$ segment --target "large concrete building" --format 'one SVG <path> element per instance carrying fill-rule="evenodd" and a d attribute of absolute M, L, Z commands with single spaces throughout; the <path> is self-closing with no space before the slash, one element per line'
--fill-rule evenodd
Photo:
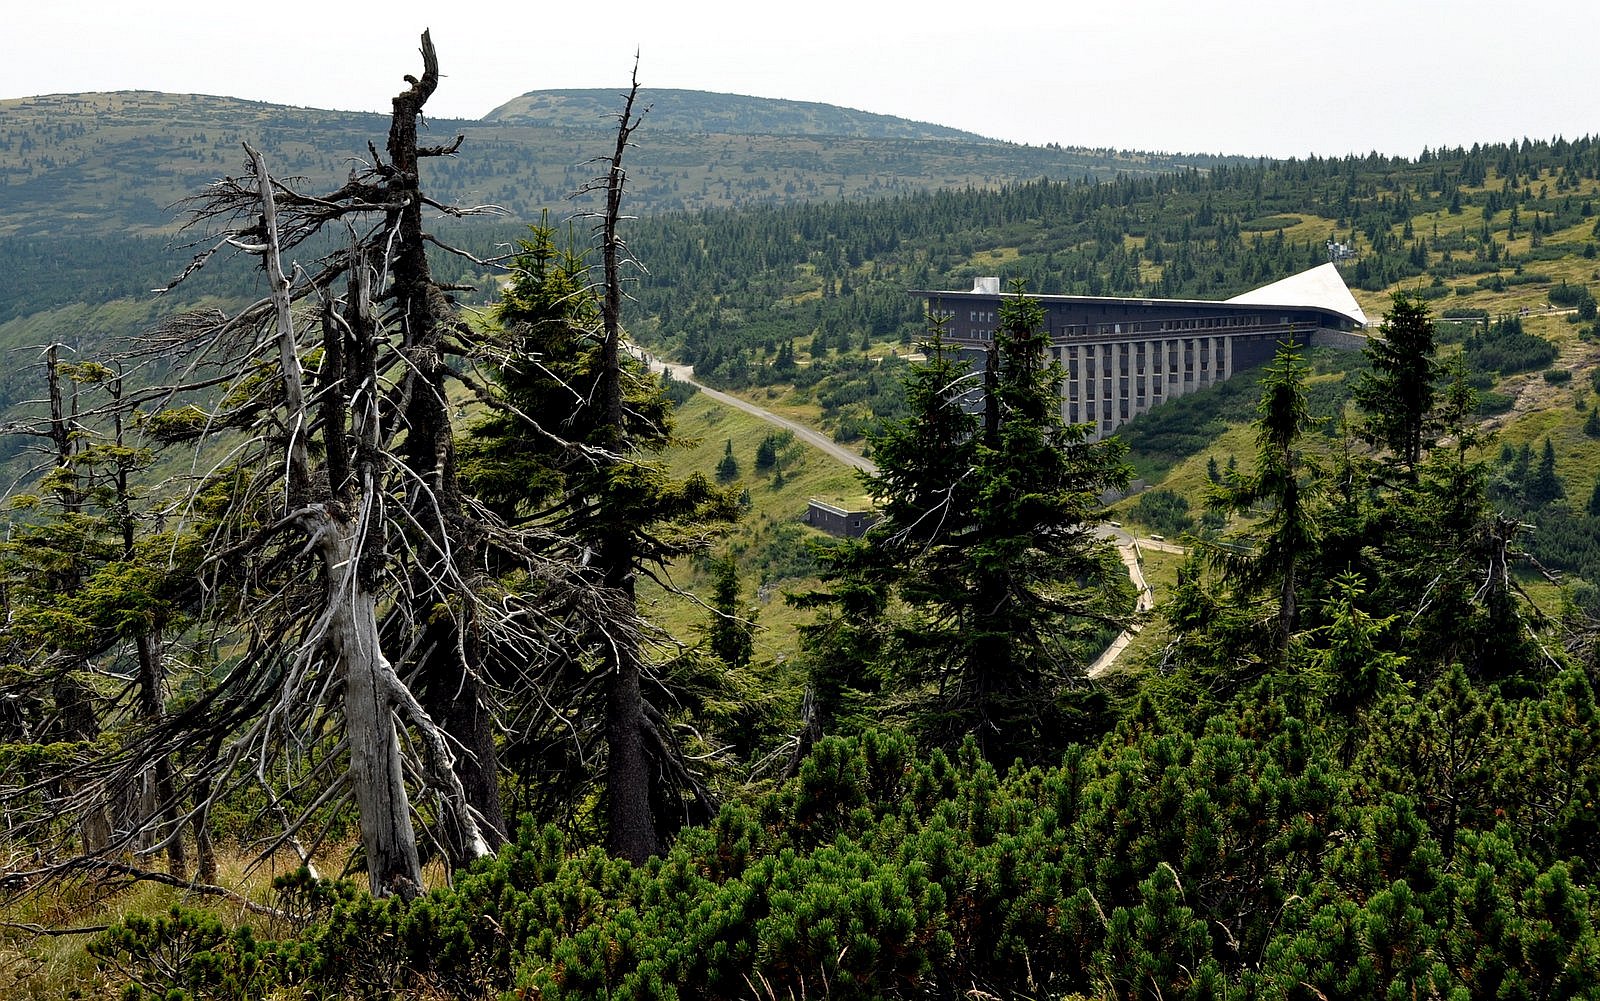
<path fill-rule="evenodd" d="M 1063 415 L 1069 422 L 1092 424 L 1097 438 L 1162 402 L 1208 386 L 1270 360 L 1281 341 L 1355 347 L 1368 320 L 1332 262 L 1224 301 L 1045 295 L 1034 296 L 1044 309 L 1051 354 L 1063 367 Z M 943 319 L 946 339 L 973 355 L 985 349 L 998 326 L 1001 302 L 1012 293 L 1002 291 L 999 278 L 979 278 L 970 292 L 918 291 L 928 301 L 929 314 Z"/>

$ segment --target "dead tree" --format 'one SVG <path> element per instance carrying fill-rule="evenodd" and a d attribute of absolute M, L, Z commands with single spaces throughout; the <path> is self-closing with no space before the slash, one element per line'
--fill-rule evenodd
<path fill-rule="evenodd" d="M 675 483 L 655 458 L 672 445 L 671 412 L 658 381 L 631 358 L 622 321 L 624 270 L 634 263 L 620 234 L 621 208 L 627 176 L 624 161 L 639 120 L 637 78 L 618 117 L 615 146 L 598 161 L 602 175 L 578 193 L 599 195 L 602 206 L 593 213 L 596 268 L 582 251 L 559 249 L 555 229 L 541 223 L 514 257 L 482 361 L 488 382 L 481 397 L 488 410 L 466 439 L 475 494 L 509 523 L 546 532 L 529 543 L 566 556 L 591 588 L 581 605 L 539 598 L 546 614 L 564 630 L 560 648 L 537 662 L 538 677 L 521 689 L 538 695 L 516 699 L 509 752 L 539 777 L 531 794 L 546 816 L 561 814 L 560 798 L 583 799 L 601 781 L 611 853 L 638 861 L 656 853 L 669 826 L 707 816 L 711 799 L 698 769 L 683 754 L 675 727 L 676 684 L 655 670 L 660 637 L 639 616 L 635 587 L 642 574 L 664 582 L 663 567 L 677 557 L 702 550 L 739 509 L 733 493 L 712 487 L 702 476 Z"/>
<path fill-rule="evenodd" d="M 653 478 L 655 471 L 639 452 L 671 443 L 668 424 L 653 431 L 653 445 L 635 433 L 625 381 L 629 374 L 622 320 L 624 265 L 637 266 L 619 232 L 626 181 L 625 157 L 641 119 L 636 105 L 640 89 L 636 69 L 617 120 L 615 145 L 610 155 L 599 161 L 605 172 L 590 188 L 604 194 L 604 208 L 594 227 L 601 250 L 599 364 L 593 393 L 599 414 L 591 455 L 596 466 L 593 525 L 587 534 L 595 542 L 585 560 L 616 604 L 620 629 L 608 632 L 598 649 L 606 670 L 605 698 L 607 839 L 609 852 L 639 863 L 661 849 L 661 819 L 656 813 L 665 793 L 676 789 L 706 804 L 709 795 L 685 764 L 664 720 L 645 697 L 646 666 L 636 595 L 637 577 L 675 557 L 704 548 L 708 535 L 669 544 L 662 526 L 689 521 L 712 533 L 738 516 L 732 492 L 716 490 L 698 476 L 679 484 Z"/>
<path fill-rule="evenodd" d="M 423 703 L 462 747 L 456 769 L 484 837 L 496 848 L 504 841 L 507 827 L 500 801 L 492 699 L 482 673 L 483 659 L 470 593 L 483 560 L 484 532 L 467 512 L 458 480 L 447 384 L 451 376 L 447 355 L 466 353 L 466 346 L 449 342 L 450 331 L 469 336 L 430 270 L 422 211 L 427 201 L 420 188 L 420 163 L 424 158 L 453 155 L 461 140 L 435 147 L 418 147 L 417 122 L 439 79 L 437 58 L 427 33 L 423 37 L 424 74 L 394 98 L 384 175 L 388 201 L 398 206 L 390 219 L 393 281 L 390 290 L 402 337 L 404 366 L 399 395 L 406 436 L 401 454 L 413 477 L 427 489 L 412 492 L 406 515 L 422 544 L 413 548 L 407 599 L 396 608 L 400 631 L 416 639 L 412 661 Z M 472 857 L 458 830 L 446 829 L 446 849 L 458 863 Z"/>
<path fill-rule="evenodd" d="M 269 295 L 233 315 L 210 311 L 173 316 L 126 353 L 129 364 L 158 357 L 176 374 L 162 384 L 127 392 L 121 404 L 163 442 L 190 444 L 194 458 L 187 490 L 170 502 L 169 519 L 203 541 L 194 635 L 231 666 L 203 696 L 144 731 L 120 753 L 81 764 L 82 798 L 138 775 L 178 747 L 209 749 L 184 778 L 201 795 L 181 807 L 181 820 L 202 820 L 211 804 L 247 781 L 263 785 L 283 842 L 303 851 L 331 806 L 354 800 L 373 891 L 411 893 L 421 884 L 417 820 L 455 863 L 481 857 L 501 837 L 489 695 L 478 680 L 472 642 L 529 650 L 547 641 L 531 616 L 498 603 L 487 611 L 472 577 L 475 539 L 497 539 L 506 551 L 526 553 L 523 571 L 555 592 L 587 586 L 473 511 L 455 486 L 444 355 L 471 349 L 450 340 L 469 336 L 427 268 L 423 208 L 460 213 L 427 199 L 416 179 L 419 158 L 453 153 L 460 141 L 424 150 L 416 147 L 417 120 L 438 79 L 437 55 L 423 33 L 423 71 L 396 100 L 386 159 L 369 146 L 371 161 L 334 192 L 309 195 L 270 174 L 264 157 L 249 146 L 243 175 L 225 178 L 191 200 L 194 226 L 212 235 L 179 282 L 231 249 L 260 260 Z M 348 247 L 287 266 L 282 262 L 318 234 L 342 234 Z M 173 817 L 183 790 L 156 794 L 165 843 L 181 835 Z M 407 673 L 419 678 L 437 716 L 420 698 Z"/>

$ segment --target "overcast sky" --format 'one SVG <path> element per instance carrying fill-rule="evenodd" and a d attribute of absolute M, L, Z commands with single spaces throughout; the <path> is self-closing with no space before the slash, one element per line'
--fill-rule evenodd
<path fill-rule="evenodd" d="M 1600 133 L 1600 94 L 1595 87 L 1600 14 L 1591 0 L 1551 0 L 1525 8 L 1499 0 L 1276 0 L 1124 0 L 975 3 L 804 0 L 790 4 L 750 0 L 466 3 L 407 0 L 318 3 L 134 0 L 36 0 L 8 6 L 0 64 L 0 99 L 54 93 L 136 89 L 223 95 L 312 107 L 385 112 L 405 73 L 418 70 L 417 37 L 430 26 L 445 78 L 428 108 L 439 117 L 477 118 L 516 95 L 543 88 L 624 87 L 637 49 L 641 84 L 830 103 L 951 126 L 1014 142 L 1277 156 L 1378 152 L 1414 155 L 1426 146 Z"/>

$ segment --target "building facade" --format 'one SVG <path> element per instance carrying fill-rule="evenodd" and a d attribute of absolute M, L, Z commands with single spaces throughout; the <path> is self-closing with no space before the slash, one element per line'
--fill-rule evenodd
<path fill-rule="evenodd" d="M 806 518 L 806 523 L 832 535 L 847 538 L 858 538 L 880 519 L 879 515 L 867 507 L 850 507 L 818 498 L 810 498 Z"/>
<path fill-rule="evenodd" d="M 1324 342 L 1347 347 L 1360 342 L 1351 335 L 1367 326 L 1367 318 L 1331 263 L 1225 301 L 1041 295 L 1033 296 L 1044 309 L 1051 356 L 1062 368 L 1062 416 L 1073 424 L 1090 424 L 1097 439 L 1162 402 L 1211 385 L 1271 360 L 1281 342 L 1301 344 Z M 1001 291 L 999 278 L 979 278 L 970 292 L 918 291 L 926 298 L 930 316 L 943 321 L 945 338 L 977 362 L 993 339 L 1004 299 L 1015 294 Z"/>

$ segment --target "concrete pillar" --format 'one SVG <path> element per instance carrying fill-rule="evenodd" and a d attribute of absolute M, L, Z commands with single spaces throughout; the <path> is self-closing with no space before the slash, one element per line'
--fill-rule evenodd
<path fill-rule="evenodd" d="M 1162 369 L 1155 356 L 1155 341 L 1145 341 L 1144 346 L 1144 409 L 1151 409 L 1158 397 L 1155 388 L 1159 384 L 1155 380 Z"/>

